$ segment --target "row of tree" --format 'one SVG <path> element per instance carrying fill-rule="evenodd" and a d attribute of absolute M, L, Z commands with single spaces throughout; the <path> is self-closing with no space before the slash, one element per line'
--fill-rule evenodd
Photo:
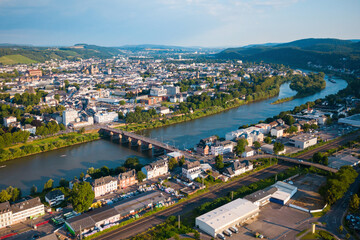
<path fill-rule="evenodd" d="M 326 183 L 323 187 L 320 188 L 320 193 L 324 198 L 326 202 L 330 205 L 334 204 L 335 202 L 343 197 L 350 185 L 354 182 L 358 175 L 358 173 L 350 166 L 342 166 L 338 172 L 329 176 Z"/>

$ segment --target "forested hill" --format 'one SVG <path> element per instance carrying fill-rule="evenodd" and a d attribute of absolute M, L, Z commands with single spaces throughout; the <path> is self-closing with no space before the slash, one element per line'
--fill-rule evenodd
<path fill-rule="evenodd" d="M 94 45 L 78 44 L 72 47 L 40 47 L 12 45 L 4 45 L 0 46 L 0 64 L 32 63 L 33 62 L 43 62 L 48 60 L 55 59 L 61 60 L 62 59 L 75 60 L 81 58 L 89 58 L 93 57 L 102 58 L 109 58 L 120 53 L 120 51 L 116 48 L 106 47 L 102 47 Z"/>
<path fill-rule="evenodd" d="M 307 67 L 310 61 L 313 65 L 317 65 L 326 66 L 330 65 L 336 68 L 343 68 L 343 67 L 354 70 L 360 69 L 360 41 L 343 40 L 335 39 L 303 39 L 287 43 L 279 44 L 272 46 L 265 46 L 259 45 L 252 47 L 230 48 L 223 51 L 215 56 L 219 58 L 238 59 L 250 61 L 265 61 L 301 67 Z"/>

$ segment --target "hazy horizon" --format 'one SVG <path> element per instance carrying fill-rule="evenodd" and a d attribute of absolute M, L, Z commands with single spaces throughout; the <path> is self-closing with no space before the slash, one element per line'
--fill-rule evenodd
<path fill-rule="evenodd" d="M 91 0 L 64 1 L 42 0 L 27 1 L 23 0 L 0 0 L 0 43 L 41 46 L 71 46 L 78 43 L 82 43 L 106 46 L 140 45 L 145 44 L 191 47 L 195 46 L 220 48 L 245 46 L 250 44 L 281 43 L 307 38 L 321 38 L 360 39 L 360 28 L 356 27 L 360 20 L 360 1 L 356 0 L 341 1 L 337 0 L 254 0 L 151 0 L 147 1 L 133 0 L 105 0 L 101 1 Z"/>

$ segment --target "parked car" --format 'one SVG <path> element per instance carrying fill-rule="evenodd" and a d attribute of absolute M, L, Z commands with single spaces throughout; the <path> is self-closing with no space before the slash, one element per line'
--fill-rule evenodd
<path fill-rule="evenodd" d="M 226 239 L 224 235 L 220 233 L 218 233 L 217 236 L 219 239 L 225 240 Z"/>
<path fill-rule="evenodd" d="M 235 227 L 231 227 L 228 229 L 234 233 L 238 233 L 238 229 L 234 226 Z"/>
<path fill-rule="evenodd" d="M 223 231 L 223 234 L 230 237 L 232 235 L 231 231 L 230 231 L 226 229 Z"/>

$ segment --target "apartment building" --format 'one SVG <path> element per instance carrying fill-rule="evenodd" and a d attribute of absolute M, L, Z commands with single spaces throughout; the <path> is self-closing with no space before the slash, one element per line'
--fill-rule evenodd
<path fill-rule="evenodd" d="M 163 159 L 157 161 L 145 166 L 141 169 L 144 174 L 146 175 L 147 179 L 149 179 L 157 177 L 168 174 L 168 161 Z"/>
<path fill-rule="evenodd" d="M 123 173 L 120 173 L 118 176 L 118 188 L 120 189 L 124 189 L 137 183 L 138 182 L 136 178 L 136 170 L 134 169 Z"/>
<path fill-rule="evenodd" d="M 45 214 L 45 211 L 44 206 L 41 202 L 39 197 L 37 197 L 28 200 L 11 205 L 12 217 L 12 224 L 14 224 L 36 216 L 39 216 Z"/>
<path fill-rule="evenodd" d="M 109 176 L 105 176 L 107 177 L 102 177 L 98 179 L 95 179 L 92 183 L 92 187 L 95 194 L 95 197 L 98 197 L 104 195 L 113 191 L 117 190 L 118 186 L 118 181 L 116 178 Z"/>

